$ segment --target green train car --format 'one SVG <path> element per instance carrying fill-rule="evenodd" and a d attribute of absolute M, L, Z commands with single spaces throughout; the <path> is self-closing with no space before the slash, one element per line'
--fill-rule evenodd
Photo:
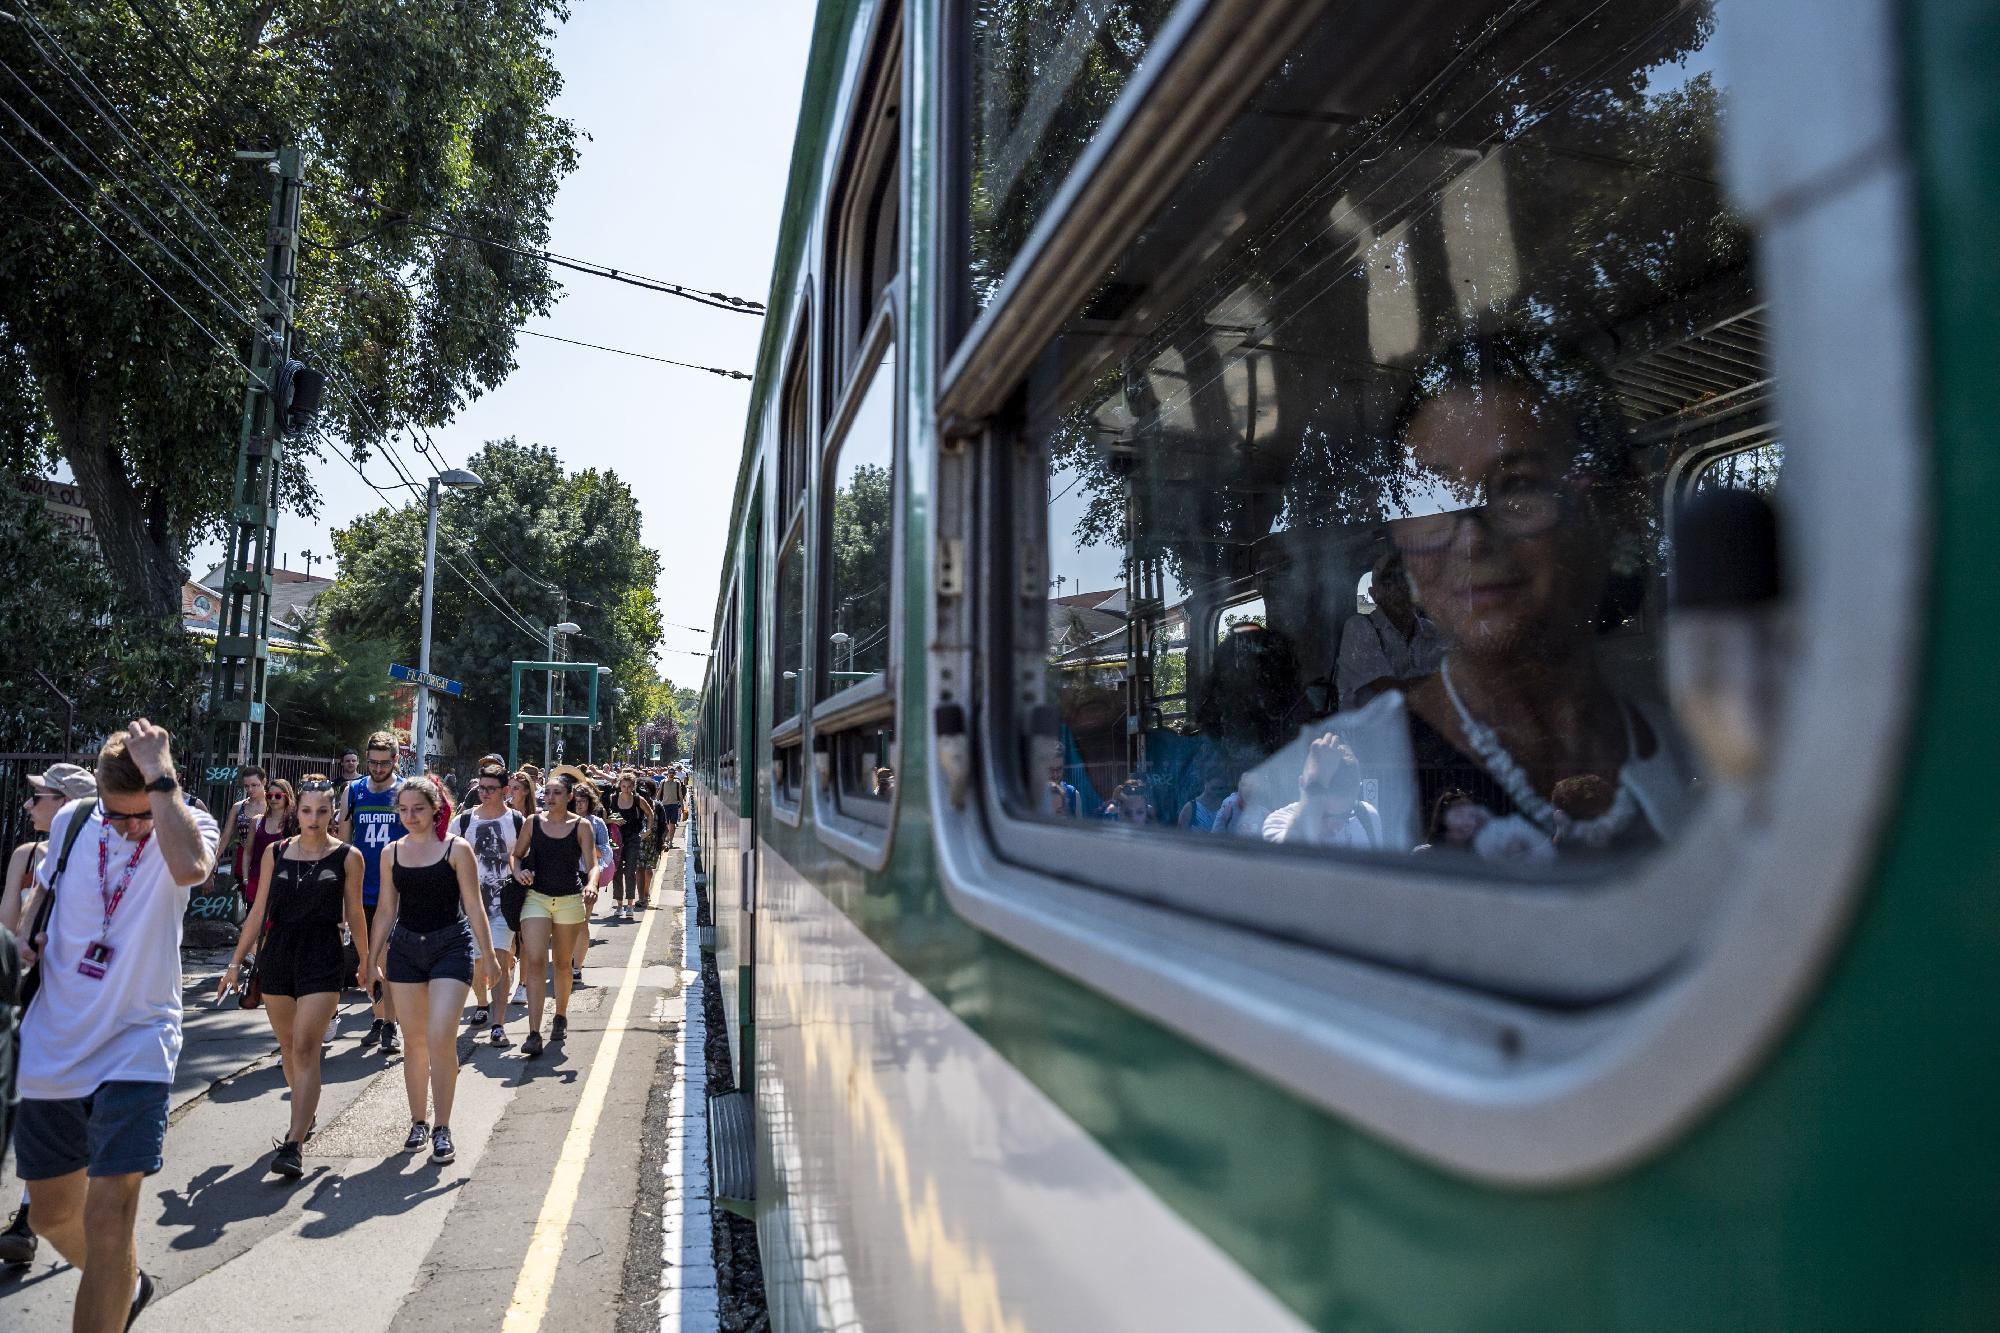
<path fill-rule="evenodd" d="M 1985 542 L 2000 508 L 2000 11 L 1979 0 L 951 0 L 828 0 L 815 29 L 698 730 L 698 835 L 737 1080 L 756 1170 L 727 1191 L 755 1218 L 773 1326 L 788 1330 L 1993 1328 L 2000 1325 L 2000 1131 L 1994 977 L 2000 974 L 1999 566 Z"/>

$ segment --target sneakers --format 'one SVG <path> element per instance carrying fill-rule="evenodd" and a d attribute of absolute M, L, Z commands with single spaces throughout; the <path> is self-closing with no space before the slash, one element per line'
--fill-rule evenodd
<path fill-rule="evenodd" d="M 563 1042 L 566 1038 L 568 1026 L 566 1016 L 558 1014 L 553 1019 L 550 1042 Z"/>
<path fill-rule="evenodd" d="M 522 1052 L 524 1057 L 530 1059 L 536 1058 L 543 1052 L 544 1046 L 543 1039 L 540 1033 L 531 1031 L 522 1043 Z"/>
<path fill-rule="evenodd" d="M 329 1020 L 322 1042 L 323 1046 L 330 1046 L 336 1042 L 339 1030 L 339 1014 L 337 1010 Z"/>
<path fill-rule="evenodd" d="M 380 1043 L 381 1049 L 384 1054 L 391 1054 L 398 1053 L 401 1049 L 401 1044 L 396 1024 L 392 1022 L 384 1022 Z"/>
<path fill-rule="evenodd" d="M 581 975 L 582 969 L 580 965 L 576 965 L 572 967 L 572 978 L 573 982 L 582 982 L 582 977 Z"/>
<path fill-rule="evenodd" d="M 490 1012 L 488 1007 L 482 1006 L 475 1009 L 466 1025 L 474 1028 L 488 1025 L 490 1021 Z"/>
<path fill-rule="evenodd" d="M 137 1274 L 137 1283 L 138 1289 L 132 1301 L 128 1314 L 126 1329 L 130 1328 L 140 1314 L 157 1294 L 157 1286 L 155 1280 L 141 1269 Z"/>
<path fill-rule="evenodd" d="M 404 1151 L 417 1151 L 424 1147 L 429 1138 L 429 1126 L 423 1120 L 417 1120 L 412 1123 L 404 1144 Z"/>
<path fill-rule="evenodd" d="M 491 1027 L 489 1038 L 491 1046 L 495 1048 L 506 1048 L 512 1045 L 502 1025 L 496 1024 Z"/>
<path fill-rule="evenodd" d="M 33 1263 L 38 1247 L 38 1238 L 31 1228 L 29 1218 L 29 1205 L 24 1202 L 5 1231 L 0 1233 L 0 1264 L 23 1265 Z"/>
<path fill-rule="evenodd" d="M 294 1179 L 301 1177 L 303 1173 L 302 1152 L 301 1144 L 296 1141 L 283 1141 L 277 1148 L 270 1167 L 272 1173 Z"/>
<path fill-rule="evenodd" d="M 440 1125 L 433 1130 L 431 1136 L 433 1162 L 440 1164 L 447 1164 L 454 1160 L 455 1152 L 448 1127 Z"/>
<path fill-rule="evenodd" d="M 527 1001 L 527 997 L 524 985 L 517 984 L 512 999 L 512 1003 L 524 1005 Z"/>
<path fill-rule="evenodd" d="M 366 1050 L 372 1048 L 382 1041 L 385 1027 L 384 1021 L 380 1019 L 374 1019 L 367 1033 L 360 1040 L 360 1049 Z"/>

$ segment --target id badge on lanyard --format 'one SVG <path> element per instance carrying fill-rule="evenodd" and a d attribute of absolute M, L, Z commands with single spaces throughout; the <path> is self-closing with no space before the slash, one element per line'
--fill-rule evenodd
<path fill-rule="evenodd" d="M 114 915 L 129 887 L 137 866 L 150 840 L 151 829 L 137 841 L 114 890 L 109 882 L 109 829 L 107 825 L 100 830 L 98 862 L 98 872 L 103 915 L 99 938 L 85 948 L 77 970 L 83 977 L 100 981 L 106 976 L 115 952 L 107 942 Z"/>

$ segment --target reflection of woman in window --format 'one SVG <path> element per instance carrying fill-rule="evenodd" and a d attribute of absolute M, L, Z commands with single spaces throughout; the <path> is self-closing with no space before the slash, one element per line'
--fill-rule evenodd
<path fill-rule="evenodd" d="M 1445 787 L 1465 788 L 1497 818 L 1480 842 L 1537 837 L 1579 848 L 1645 846 L 1671 835 L 1684 812 L 1690 775 L 1663 723 L 1616 689 L 1597 659 L 1597 629 L 1617 539 L 1640 517 L 1642 498 L 1612 399 L 1591 373 L 1508 339 L 1462 343 L 1422 371 L 1404 422 L 1403 513 L 1388 525 L 1388 537 L 1403 557 L 1415 592 L 1448 646 L 1439 672 L 1411 686 L 1405 699 L 1422 809 L 1430 809 Z M 1559 782 L 1594 775 L 1613 793 L 1603 812 L 1582 821 L 1565 814 L 1552 799 Z"/>

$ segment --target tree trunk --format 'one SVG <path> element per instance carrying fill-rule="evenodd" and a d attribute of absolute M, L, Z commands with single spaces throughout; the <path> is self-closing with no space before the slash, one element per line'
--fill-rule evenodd
<path fill-rule="evenodd" d="M 151 504 L 132 483 L 114 437 L 117 410 L 110 398 L 83 387 L 73 392 L 50 376 L 42 377 L 43 397 L 62 449 L 90 512 L 100 554 L 133 608 L 153 619 L 177 619 L 181 613 L 180 590 L 185 577 L 179 540 L 161 505 Z"/>

